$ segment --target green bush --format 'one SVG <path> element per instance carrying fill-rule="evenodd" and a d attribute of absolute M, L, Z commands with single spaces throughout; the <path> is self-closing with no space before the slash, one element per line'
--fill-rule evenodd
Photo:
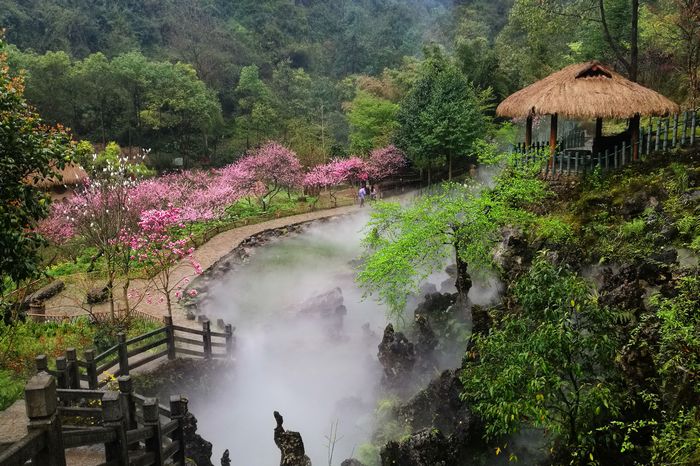
<path fill-rule="evenodd" d="M 653 441 L 651 449 L 651 464 L 656 465 L 675 465 L 688 466 L 700 464 L 700 411 L 694 406 L 690 411 L 681 410 L 674 418 L 667 420 L 660 432 L 653 436 Z"/>
<path fill-rule="evenodd" d="M 24 387 L 24 381 L 11 371 L 0 369 L 0 411 L 4 410 L 22 396 Z"/>
<path fill-rule="evenodd" d="M 643 218 L 639 218 L 623 223 L 620 227 L 620 236 L 626 239 L 631 239 L 640 237 L 644 232 L 646 226 L 646 222 Z"/>
<path fill-rule="evenodd" d="M 574 230 L 572 226 L 563 219 L 551 216 L 537 218 L 536 229 L 538 237 L 555 244 L 568 244 L 572 242 L 574 238 Z"/>

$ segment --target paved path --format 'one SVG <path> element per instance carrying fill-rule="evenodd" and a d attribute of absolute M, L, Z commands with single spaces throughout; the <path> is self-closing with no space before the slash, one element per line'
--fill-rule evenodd
<path fill-rule="evenodd" d="M 357 205 L 327 209 L 270 220 L 260 223 L 239 227 L 220 233 L 199 247 L 195 251 L 194 255 L 204 271 L 237 247 L 240 243 L 251 236 L 265 231 L 350 213 L 360 210 Z M 153 288 L 152 284 L 146 280 L 132 280 L 130 289 L 138 292 L 142 296 L 149 292 L 151 297 L 149 304 L 145 299 L 138 304 L 137 309 L 152 316 L 160 318 L 168 314 L 164 295 Z M 71 285 L 64 292 L 46 302 L 47 314 L 74 314 L 81 309 L 75 304 L 84 300 L 86 290 Z M 193 270 L 188 261 L 184 260 L 174 267 L 170 278 L 172 283 L 176 283 L 186 277 L 193 275 Z M 173 320 L 178 325 L 200 327 L 195 322 L 187 320 L 184 311 L 179 304 L 173 302 Z M 94 312 L 108 312 L 109 308 L 107 303 L 94 307 Z M 121 298 L 121 287 L 117 284 L 115 291 L 117 301 Z"/>

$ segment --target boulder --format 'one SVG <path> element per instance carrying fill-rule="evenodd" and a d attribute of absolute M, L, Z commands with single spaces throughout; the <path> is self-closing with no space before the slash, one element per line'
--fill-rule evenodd
<path fill-rule="evenodd" d="M 65 289 L 65 283 L 60 280 L 55 280 L 36 291 L 28 296 L 23 300 L 22 305 L 23 309 L 27 309 L 32 302 L 37 301 L 45 301 L 55 296 L 61 292 Z"/>
<path fill-rule="evenodd" d="M 358 460 L 353 458 L 354 459 L 347 459 L 341 463 L 341 466 L 366 466 Z"/>
<path fill-rule="evenodd" d="M 343 305 L 344 297 L 340 288 L 334 288 L 333 290 L 312 297 L 301 303 L 298 307 L 298 315 L 320 319 L 331 337 L 338 337 L 342 332 L 344 316 L 347 314 L 347 308 Z"/>
<path fill-rule="evenodd" d="M 455 466 L 455 461 L 448 440 L 439 430 L 433 429 L 426 429 L 411 435 L 408 439 L 401 441 L 390 441 L 383 447 L 380 453 L 381 461 L 381 466 Z"/>
<path fill-rule="evenodd" d="M 426 388 L 422 390 L 406 403 L 397 409 L 397 417 L 409 423 L 414 431 L 432 428 L 438 429 L 444 434 L 450 436 L 451 440 L 455 442 L 455 452 L 465 447 L 475 439 L 480 438 L 480 434 L 476 420 L 466 404 L 461 401 L 460 397 L 463 387 L 459 378 L 459 370 L 445 370 L 436 378 L 432 380 Z"/>
<path fill-rule="evenodd" d="M 109 298 L 109 289 L 106 285 L 105 287 L 99 287 L 93 288 L 87 292 L 86 300 L 88 304 L 98 304 L 106 302 Z"/>
<path fill-rule="evenodd" d="M 397 388 L 407 381 L 412 371 L 416 361 L 415 346 L 400 332 L 395 332 L 392 324 L 388 324 L 384 331 L 383 337 L 381 342 L 378 346 L 378 358 L 384 369 L 383 383 L 388 387 L 393 388 Z"/>

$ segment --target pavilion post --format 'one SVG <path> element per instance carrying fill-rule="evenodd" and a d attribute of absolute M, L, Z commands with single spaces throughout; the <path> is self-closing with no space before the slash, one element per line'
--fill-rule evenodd
<path fill-rule="evenodd" d="M 595 137 L 596 139 L 600 139 L 602 136 L 603 123 L 603 119 L 601 118 L 596 118 Z"/>
<path fill-rule="evenodd" d="M 639 137 L 640 119 L 640 115 L 638 114 L 631 118 L 630 119 L 630 124 L 632 144 L 632 155 L 631 160 L 635 161 L 639 160 L 639 143 L 640 145 Z"/>
<path fill-rule="evenodd" d="M 554 162 L 554 158 L 555 156 L 557 143 L 558 125 L 558 116 L 556 113 L 551 115 L 549 144 L 550 146 L 550 166 L 552 166 Z"/>
<path fill-rule="evenodd" d="M 532 116 L 528 116 L 526 120 L 525 144 L 525 150 L 528 152 L 532 144 L 532 136 L 533 118 Z"/>

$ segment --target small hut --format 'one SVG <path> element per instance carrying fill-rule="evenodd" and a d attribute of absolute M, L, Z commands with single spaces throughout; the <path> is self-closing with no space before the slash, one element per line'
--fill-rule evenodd
<path fill-rule="evenodd" d="M 73 163 L 69 163 L 62 170 L 54 169 L 54 175 L 35 181 L 30 179 L 30 183 L 39 188 L 50 193 L 52 199 L 57 200 L 63 199 L 72 193 L 76 186 L 84 182 L 88 176 L 85 170 L 80 166 Z"/>
<path fill-rule="evenodd" d="M 532 142 L 532 129 L 533 117 L 549 115 L 551 119 L 549 143 L 551 157 L 550 166 L 557 149 L 557 129 L 559 117 L 576 120 L 596 120 L 596 126 L 593 153 L 602 151 L 608 146 L 625 141 L 632 150 L 632 158 L 637 161 L 639 154 L 639 121 L 641 116 L 662 116 L 679 113 L 679 106 L 661 94 L 629 80 L 596 61 L 592 61 L 568 66 L 520 90 L 506 98 L 496 109 L 497 116 L 526 119 L 525 147 L 530 149 Z M 629 128 L 623 133 L 615 136 L 603 137 L 602 132 L 602 123 L 604 119 L 629 119 Z"/>

